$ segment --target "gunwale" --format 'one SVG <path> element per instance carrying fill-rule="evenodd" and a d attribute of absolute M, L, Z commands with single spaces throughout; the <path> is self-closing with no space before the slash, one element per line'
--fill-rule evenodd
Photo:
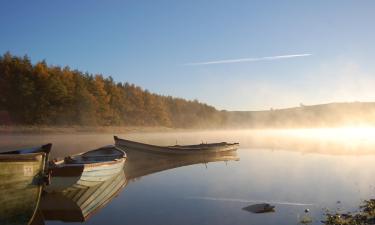
<path fill-rule="evenodd" d="M 70 156 L 69 158 L 53 162 L 51 165 L 52 185 L 45 191 L 49 192 L 67 188 L 71 186 L 84 187 L 90 187 L 110 178 L 121 170 L 123 169 L 126 158 L 126 153 L 122 150 L 113 146 L 107 146 L 85 152 Z M 100 150 L 104 150 L 117 151 L 112 155 L 110 154 L 103 158 L 104 157 L 99 156 L 96 161 L 92 160 L 88 161 L 81 160 L 83 155 Z M 89 157 L 95 159 L 95 158 L 96 157 Z M 61 185 L 63 181 L 64 185 Z"/>

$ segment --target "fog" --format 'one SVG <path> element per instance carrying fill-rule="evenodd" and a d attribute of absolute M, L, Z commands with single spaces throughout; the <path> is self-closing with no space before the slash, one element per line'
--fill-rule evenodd
<path fill-rule="evenodd" d="M 78 133 L 24 134 L 2 134 L 0 137 L 0 144 L 2 151 L 13 149 L 38 145 L 49 143 L 53 143 L 53 148 L 52 157 L 59 157 L 71 154 L 90 150 L 105 145 L 114 144 L 113 135 L 123 138 L 147 143 L 160 145 L 191 144 L 217 142 L 239 142 L 241 149 L 251 150 L 254 149 L 264 149 L 276 151 L 294 151 L 304 153 L 312 153 L 340 155 L 363 155 L 375 153 L 375 128 L 364 127 L 358 128 L 343 127 L 345 128 L 294 129 L 237 129 L 194 131 L 181 130 L 177 131 L 151 132 L 143 132 L 137 131 L 125 133 Z"/>
<path fill-rule="evenodd" d="M 0 136 L 1 151 L 53 142 L 52 158 L 65 156 L 86 151 L 105 145 L 114 144 L 113 135 L 132 140 L 161 145 L 190 144 L 206 142 L 240 142 L 240 147 L 236 154 L 240 160 L 219 161 L 206 163 L 198 162 L 175 164 L 174 159 L 166 160 L 146 159 L 140 162 L 129 156 L 125 166 L 125 176 L 131 180 L 124 190 L 98 214 L 90 218 L 90 224 L 102 224 L 110 218 L 112 224 L 131 223 L 148 224 L 155 220 L 174 225 L 180 221 L 184 224 L 200 223 L 203 219 L 211 224 L 244 224 L 251 221 L 255 224 L 296 224 L 305 209 L 309 208 L 315 224 L 319 224 L 324 218 L 325 208 L 336 210 L 337 207 L 351 211 L 356 209 L 363 199 L 374 198 L 374 183 L 375 167 L 373 162 L 375 157 L 375 128 L 346 128 L 294 129 L 254 129 L 242 130 L 238 129 L 193 131 L 186 130 L 157 132 L 138 131 L 123 133 L 78 133 L 42 134 L 4 134 Z M 276 205 L 276 212 L 263 217 L 249 214 L 241 209 L 251 204 L 265 202 Z M 148 212 L 147 217 L 139 214 L 141 208 L 142 212 Z M 47 224 L 61 224 L 55 221 L 47 221 Z M 134 170 L 128 169 L 131 164 L 136 165 Z M 228 214 L 232 221 L 224 221 Z"/>

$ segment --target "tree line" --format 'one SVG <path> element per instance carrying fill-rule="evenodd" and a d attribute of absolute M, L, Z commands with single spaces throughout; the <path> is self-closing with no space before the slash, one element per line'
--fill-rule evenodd
<path fill-rule="evenodd" d="M 375 102 L 366 102 L 336 103 L 307 106 L 302 104 L 298 107 L 285 109 L 274 109 L 262 111 L 220 111 L 206 104 L 174 97 L 155 94 L 129 83 L 115 82 L 110 76 L 106 77 L 100 74 L 92 74 L 64 67 L 48 65 L 45 60 L 32 64 L 28 56 L 13 56 L 8 52 L 0 57 L 0 125 L 78 125 L 101 126 L 160 126 L 176 128 L 221 128 L 225 127 L 236 128 L 296 127 L 332 127 L 346 125 L 375 125 Z"/>
<path fill-rule="evenodd" d="M 224 119 L 222 113 L 211 106 L 199 102 L 155 94 L 129 83 L 115 82 L 112 77 L 106 77 L 100 74 L 92 74 L 70 69 L 68 66 L 63 67 L 48 65 L 45 60 L 32 64 L 28 56 L 14 56 L 7 52 L 0 59 L 0 124 L 15 125 L 82 125 L 105 126 L 109 125 L 122 126 L 155 126 L 178 127 L 206 127 L 223 123 Z"/>

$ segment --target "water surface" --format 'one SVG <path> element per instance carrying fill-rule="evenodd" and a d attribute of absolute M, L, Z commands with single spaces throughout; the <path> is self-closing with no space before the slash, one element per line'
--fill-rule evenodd
<path fill-rule="evenodd" d="M 333 210 L 355 210 L 363 199 L 375 198 L 375 167 L 374 163 L 375 157 L 371 151 L 371 141 L 361 138 L 347 142 L 340 140 L 313 139 L 305 140 L 298 137 L 286 137 L 285 133 L 277 137 L 264 136 L 256 138 L 248 133 L 241 136 L 240 133 L 224 131 L 217 133 L 207 132 L 194 133 L 156 134 L 129 134 L 125 136 L 135 140 L 161 144 L 190 143 L 222 140 L 243 142 L 237 154 L 239 161 L 223 161 L 203 163 L 198 161 L 186 166 L 171 165 L 171 169 L 152 172 L 152 167 L 144 176 L 135 175 L 125 169 L 126 184 L 111 200 L 101 207 L 83 223 L 88 224 L 232 224 L 298 224 L 307 207 L 310 211 L 309 215 L 313 218 L 313 224 L 320 224 L 326 208 Z M 2 146 L 15 147 L 50 142 L 54 142 L 54 157 L 59 157 L 76 152 L 85 151 L 99 146 L 113 143 L 112 136 L 107 134 L 54 135 L 3 135 L 0 139 Z M 274 213 L 256 214 L 241 209 L 249 205 L 266 202 L 276 206 Z M 55 220 L 45 220 L 45 224 L 69 224 L 68 218 Z M 340 145 L 344 151 L 339 151 Z M 327 149 L 333 147 L 338 149 Z"/>

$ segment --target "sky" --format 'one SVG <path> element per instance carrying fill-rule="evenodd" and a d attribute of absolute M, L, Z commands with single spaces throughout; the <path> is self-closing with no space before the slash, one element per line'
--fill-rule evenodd
<path fill-rule="evenodd" d="M 49 64 L 58 65 L 113 77 L 115 81 L 133 83 L 158 94 L 199 100 L 222 110 L 257 110 L 281 108 L 333 102 L 375 101 L 375 43 L 375 1 L 324 1 L 299 1 L 201 0 L 177 1 L 170 0 L 146 1 L 139 0 L 129 1 L 70 0 L 58 1 L 38 0 L 34 1 L 0 0 L 0 55 L 9 50 L 12 54 L 22 56 L 26 54 L 35 62 L 45 59 Z"/>

